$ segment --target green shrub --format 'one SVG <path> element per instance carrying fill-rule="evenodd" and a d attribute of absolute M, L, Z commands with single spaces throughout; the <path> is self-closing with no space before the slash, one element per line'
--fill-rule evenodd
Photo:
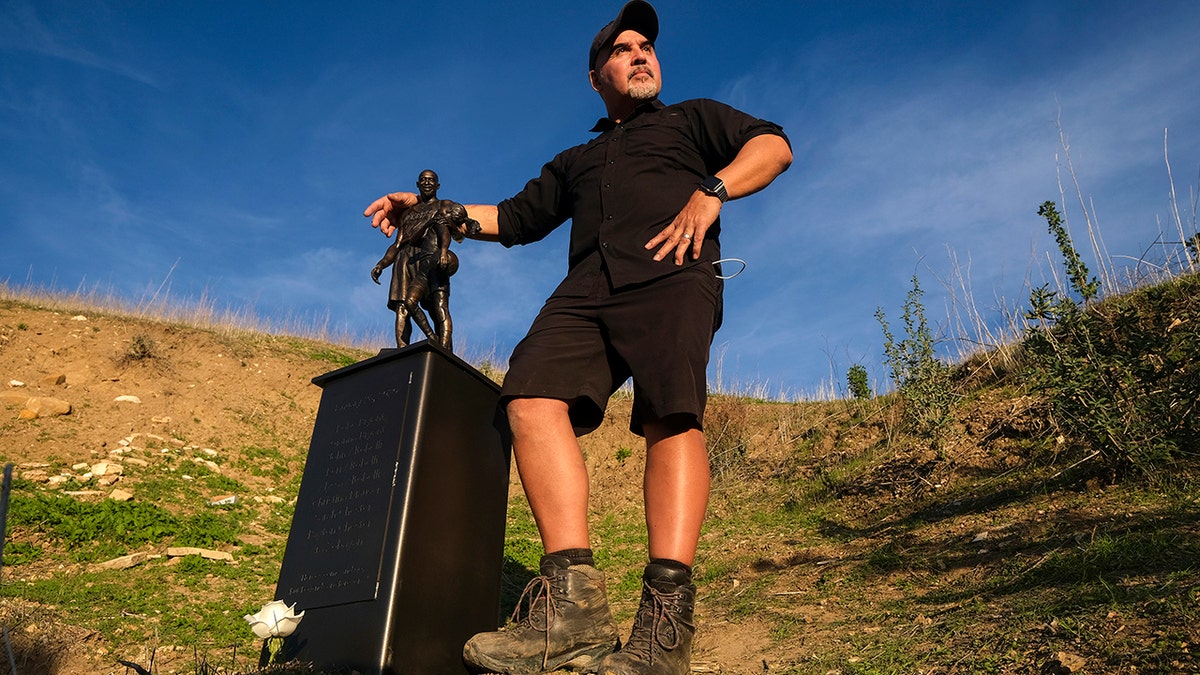
<path fill-rule="evenodd" d="M 912 279 L 912 287 L 903 306 L 904 339 L 897 341 L 889 326 L 882 308 L 877 309 L 876 314 L 884 335 L 884 360 L 891 372 L 893 382 L 903 402 L 904 424 L 908 430 L 937 442 L 949 424 L 951 408 L 955 399 L 948 366 L 936 358 L 934 338 L 926 320 L 921 299 L 924 295 L 916 275 Z"/>
<path fill-rule="evenodd" d="M 1073 290 L 1083 302 L 1042 287 L 1031 292 L 1030 309 L 1025 315 L 1033 321 L 1024 340 L 1030 386 L 1048 399 L 1057 426 L 1065 434 L 1099 455 L 1108 467 L 1119 474 L 1133 467 L 1151 477 L 1162 477 L 1178 458 L 1200 446 L 1200 423 L 1196 414 L 1200 393 L 1200 279 L 1193 274 L 1097 303 L 1098 286 L 1072 247 L 1052 202 L 1045 202 L 1039 210 L 1058 240 Z"/>
<path fill-rule="evenodd" d="M 869 400 L 872 396 L 872 391 L 868 379 L 868 374 L 865 368 L 859 364 L 855 364 L 848 369 L 847 376 L 849 392 L 855 400 Z"/>

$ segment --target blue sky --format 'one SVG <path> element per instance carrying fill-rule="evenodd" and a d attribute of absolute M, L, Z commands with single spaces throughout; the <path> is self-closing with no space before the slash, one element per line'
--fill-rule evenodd
<path fill-rule="evenodd" d="M 558 151 L 585 140 L 603 106 L 586 82 L 586 52 L 593 34 L 617 12 L 620 2 L 568 3 L 60 2 L 5 0 L 0 15 L 0 281 L 68 290 L 97 284 L 137 300 L 167 281 L 172 298 L 200 297 L 274 318 L 311 316 L 387 347 L 392 338 L 385 291 L 368 274 L 389 243 L 360 215 L 367 204 L 386 191 L 411 190 L 420 169 L 440 173 L 443 197 L 467 203 L 494 202 L 517 192 Z M 711 375 L 726 388 L 755 387 L 776 395 L 801 396 L 844 385 L 846 368 L 860 362 L 880 386 L 887 381 L 876 309 L 882 306 L 896 329 L 912 275 L 920 275 L 928 315 L 953 354 L 966 298 L 991 326 L 1054 273 L 1058 258 L 1036 207 L 1066 189 L 1065 212 L 1086 262 L 1097 271 L 1058 133 L 1064 130 L 1079 183 L 1113 264 L 1161 260 L 1177 240 L 1163 149 L 1165 132 L 1185 226 L 1200 167 L 1200 2 L 726 2 L 658 1 L 665 101 L 709 96 L 783 125 L 794 145 L 795 164 L 765 192 L 725 206 L 723 252 L 748 261 L 746 272 L 726 284 L 726 324 L 716 337 Z M 507 356 L 565 270 L 566 227 L 541 243 L 509 250 L 490 243 L 464 242 L 451 298 L 459 353 Z"/>

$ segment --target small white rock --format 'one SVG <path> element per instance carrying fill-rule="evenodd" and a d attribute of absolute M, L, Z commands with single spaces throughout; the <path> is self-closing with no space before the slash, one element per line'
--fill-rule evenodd
<path fill-rule="evenodd" d="M 114 475 L 123 475 L 123 467 L 121 464 L 114 462 L 99 462 L 91 467 L 92 473 L 97 476 Z"/>
<path fill-rule="evenodd" d="M 136 396 L 132 395 L 120 395 L 113 400 L 116 402 L 120 402 L 141 403 L 141 399 Z"/>

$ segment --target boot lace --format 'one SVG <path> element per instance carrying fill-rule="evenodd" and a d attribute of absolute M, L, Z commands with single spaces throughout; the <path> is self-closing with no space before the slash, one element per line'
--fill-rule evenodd
<path fill-rule="evenodd" d="M 640 657 L 649 664 L 654 663 L 655 644 L 664 651 L 672 651 L 679 645 L 680 635 L 680 627 L 676 616 L 680 611 L 678 606 L 681 594 L 678 590 L 670 593 L 661 591 L 643 581 L 645 595 L 636 619 L 636 628 L 630 638 L 630 642 L 623 648 L 622 652 Z"/>
<path fill-rule="evenodd" d="M 550 629 L 560 611 L 556 600 L 572 602 L 566 595 L 565 591 L 556 588 L 555 583 L 556 579 L 545 575 L 540 575 L 530 580 L 518 599 L 510 620 L 518 625 L 518 630 L 532 630 L 543 634 L 544 642 L 542 665 L 543 669 L 547 668 L 551 649 Z M 524 619 L 520 618 L 522 606 L 527 608 Z"/>

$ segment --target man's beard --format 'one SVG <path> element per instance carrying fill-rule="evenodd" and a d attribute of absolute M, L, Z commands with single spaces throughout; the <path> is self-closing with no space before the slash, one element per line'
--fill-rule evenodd
<path fill-rule="evenodd" d="M 628 95 L 634 100 L 643 101 L 654 99 L 658 94 L 660 90 L 659 82 L 652 78 L 629 82 Z"/>

